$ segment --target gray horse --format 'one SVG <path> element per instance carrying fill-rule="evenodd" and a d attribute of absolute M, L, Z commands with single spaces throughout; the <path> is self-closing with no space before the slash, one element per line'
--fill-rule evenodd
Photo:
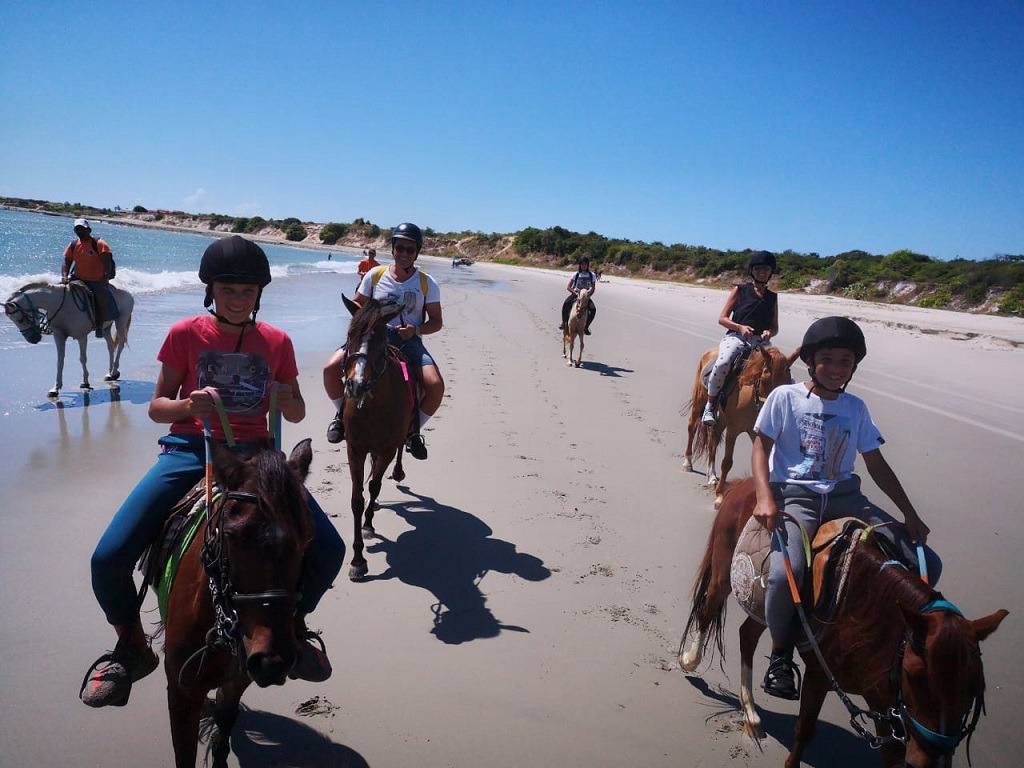
<path fill-rule="evenodd" d="M 67 285 L 55 285 L 44 283 L 31 283 L 14 292 L 5 303 L 5 312 L 30 344 L 37 344 L 44 335 L 52 334 L 57 348 L 57 372 L 55 386 L 47 393 L 47 397 L 57 397 L 63 385 L 63 371 L 66 342 L 69 337 L 78 341 L 83 374 L 81 389 L 91 389 L 87 366 L 87 344 L 89 335 L 95 328 L 95 313 L 90 292 L 84 285 L 73 282 Z M 127 341 L 134 300 L 129 292 L 111 285 L 110 289 L 112 304 L 116 306 L 119 313 L 116 320 L 105 322 L 103 332 L 109 355 L 109 371 L 103 380 L 114 382 L 120 377 L 119 364 L 121 353 Z"/>

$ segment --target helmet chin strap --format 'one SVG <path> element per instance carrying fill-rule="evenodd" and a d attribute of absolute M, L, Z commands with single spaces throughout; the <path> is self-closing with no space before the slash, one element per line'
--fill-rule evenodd
<path fill-rule="evenodd" d="M 846 388 L 852 379 L 852 372 L 850 378 L 843 385 L 837 389 L 826 386 L 820 382 L 814 374 L 813 367 L 808 366 L 808 371 L 813 385 L 812 389 L 808 391 L 808 399 L 812 393 L 814 388 L 819 388 L 829 393 L 838 394 L 844 393 Z M 854 371 L 855 373 L 856 368 L 855 366 Z"/>
<path fill-rule="evenodd" d="M 257 311 L 254 311 L 252 317 L 242 322 L 236 322 L 229 320 L 217 312 L 213 309 L 208 308 L 207 310 L 218 322 L 223 323 L 229 326 L 236 327 L 241 329 L 237 340 L 234 352 L 239 353 L 242 341 L 245 331 L 250 325 L 255 327 L 256 323 L 255 316 Z"/>

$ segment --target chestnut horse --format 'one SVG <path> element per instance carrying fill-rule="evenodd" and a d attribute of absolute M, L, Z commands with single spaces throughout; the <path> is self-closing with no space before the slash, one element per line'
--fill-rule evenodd
<path fill-rule="evenodd" d="M 690 403 L 686 447 L 682 470 L 693 471 L 693 459 L 708 456 L 707 485 L 715 485 L 715 509 L 721 503 L 728 475 L 732 467 L 735 443 L 739 435 L 745 433 L 753 439 L 753 429 L 760 406 L 771 390 L 780 385 L 792 383 L 791 366 L 799 358 L 799 349 L 788 357 L 771 345 L 762 345 L 751 352 L 735 384 L 726 397 L 719 400 L 718 417 L 714 427 L 702 424 L 702 413 L 708 397 L 707 389 L 702 380 L 703 371 L 718 357 L 719 351 L 717 347 L 708 350 L 700 357 Z M 725 442 L 721 478 L 717 474 L 715 468 L 717 449 L 724 432 Z"/>
<path fill-rule="evenodd" d="M 374 537 L 373 518 L 384 475 L 393 458 L 396 464 L 391 478 L 400 483 L 406 477 L 402 465 L 402 447 L 406 439 L 413 411 L 413 385 L 407 368 L 387 342 L 387 322 L 402 311 L 402 305 L 385 304 L 371 298 L 362 308 L 343 296 L 345 305 L 353 315 L 348 332 L 344 379 L 345 403 L 343 414 L 349 469 L 352 481 L 351 506 L 354 521 L 353 554 L 349 572 L 349 579 L 356 580 L 366 576 L 368 569 L 364 553 L 364 536 Z M 364 504 L 364 473 L 367 454 L 371 457 L 369 502 Z"/>
<path fill-rule="evenodd" d="M 591 289 L 581 289 L 578 293 L 570 313 L 569 319 L 563 333 L 563 357 L 567 357 L 567 364 L 571 366 L 580 367 L 583 353 L 585 330 L 589 312 Z M 573 358 L 575 343 L 578 338 L 579 344 L 579 353 L 574 364 Z"/>
<path fill-rule="evenodd" d="M 209 691 L 217 688 L 216 701 L 212 702 L 210 750 L 214 768 L 226 768 L 230 735 L 238 715 L 241 697 L 252 681 L 261 687 L 283 684 L 298 655 L 295 616 L 304 552 L 315 531 L 303 487 L 312 456 L 309 438 L 297 444 L 288 460 L 277 450 L 265 449 L 245 461 L 217 443 L 209 443 L 213 477 L 220 490 L 206 510 L 205 518 L 182 558 L 168 596 L 165 620 L 165 670 L 168 682 L 168 703 L 176 767 L 194 768 L 201 723 Z"/>
<path fill-rule="evenodd" d="M 808 743 L 814 738 L 819 711 L 831 686 L 850 710 L 852 727 L 880 751 L 883 767 L 940 768 L 950 765 L 957 745 L 973 731 L 983 709 L 985 683 L 979 643 L 995 631 L 1008 612 L 1002 609 L 984 618 L 969 621 L 937 592 L 905 568 L 893 566 L 874 545 L 864 544 L 852 549 L 842 598 L 833 614 L 816 631 L 817 653 L 812 646 L 800 650 L 806 664 L 793 745 L 785 767 L 796 768 Z M 693 602 L 680 647 L 679 662 L 685 672 L 695 672 L 707 647 L 713 644 L 724 659 L 722 636 L 733 555 L 739 536 L 753 512 L 755 498 L 752 478 L 731 484 L 716 515 L 692 594 Z M 763 735 L 752 692 L 753 655 L 765 627 L 763 619 L 748 616 L 740 627 L 741 681 L 740 699 L 748 735 L 757 739 Z M 862 695 L 870 709 L 866 711 L 855 707 L 845 694 Z M 872 719 L 877 736 L 872 736 L 860 721 Z M 692 632 L 693 640 L 685 653 L 681 648 Z"/>

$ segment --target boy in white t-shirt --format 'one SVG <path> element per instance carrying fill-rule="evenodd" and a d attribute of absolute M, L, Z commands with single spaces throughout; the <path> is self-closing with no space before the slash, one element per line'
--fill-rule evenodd
<path fill-rule="evenodd" d="M 857 324 L 845 317 L 827 317 L 814 322 L 806 331 L 799 355 L 807 365 L 812 381 L 778 387 L 770 393 L 756 421 L 751 467 L 756 488 L 755 518 L 770 531 L 779 529 L 799 588 L 807 567 L 800 528 L 812 539 L 822 523 L 843 517 L 856 517 L 870 524 L 895 522 L 895 518 L 870 502 L 860 490 L 860 478 L 853 472 L 857 453 L 861 454 L 871 478 L 904 515 L 904 525 L 884 526 L 876 532 L 892 541 L 902 554 L 901 560 L 912 568 L 917 561 L 915 544 L 924 544 L 930 531 L 912 505 L 896 475 L 879 450 L 885 440 L 873 422 L 863 400 L 844 391 L 866 351 L 864 336 Z M 792 700 L 799 697 L 792 654 L 799 625 L 785 570 L 784 558 L 777 536 L 773 535 L 765 608 L 766 618 L 772 639 L 772 652 L 763 687 L 771 695 Z M 924 548 L 930 582 L 935 585 L 941 573 L 941 562 L 930 548 Z"/>

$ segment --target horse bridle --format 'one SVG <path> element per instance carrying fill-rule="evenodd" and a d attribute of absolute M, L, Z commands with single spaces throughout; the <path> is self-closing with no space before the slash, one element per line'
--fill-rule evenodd
<path fill-rule="evenodd" d="M 371 366 L 373 369 L 373 375 L 366 381 L 364 393 L 357 400 L 357 408 L 362 408 L 365 400 L 369 395 L 376 384 L 387 370 L 390 362 L 390 356 L 388 353 L 388 344 L 385 342 L 379 356 L 384 360 L 380 366 Z M 358 362 L 361 358 L 366 365 L 370 365 L 370 357 L 368 352 L 364 352 L 361 347 L 359 352 L 347 353 L 346 366 L 346 372 L 349 362 Z M 347 385 L 350 380 L 346 373 L 342 380 L 343 386 L 347 388 Z"/>
<path fill-rule="evenodd" d="M 259 495 L 242 491 L 228 491 L 216 494 L 206 510 L 206 521 L 203 544 L 200 550 L 200 560 L 206 573 L 215 617 L 214 624 L 206 634 L 204 646 L 189 657 L 179 670 L 179 682 L 184 687 L 188 686 L 184 678 L 185 671 L 196 657 L 201 657 L 199 677 L 206 652 L 220 648 L 228 649 L 244 670 L 246 655 L 240 630 L 237 604 L 260 603 L 265 606 L 271 603 L 300 598 L 299 592 L 282 589 L 273 589 L 249 593 L 236 590 L 231 581 L 229 560 L 224 548 L 224 527 L 221 521 L 228 502 L 253 504 L 264 510 L 267 506 Z"/>
<path fill-rule="evenodd" d="M 916 736 L 917 740 L 942 755 L 952 755 L 961 742 L 967 739 L 967 761 L 971 765 L 970 750 L 970 740 L 984 710 L 984 696 L 982 692 L 975 696 L 961 719 L 960 732 L 956 735 L 944 734 L 930 730 L 913 717 L 905 703 L 902 692 L 902 670 L 906 649 L 909 644 L 917 655 L 922 657 L 926 654 L 924 647 L 914 641 L 908 628 L 900 644 L 890 676 L 891 683 L 896 693 L 896 705 L 890 710 L 887 723 L 895 736 L 896 730 L 893 726 L 897 721 L 900 725 L 902 737 L 894 739 L 906 743 L 911 733 Z M 953 604 L 943 599 L 929 601 L 921 610 L 921 614 L 941 611 L 951 612 L 963 616 L 962 612 Z"/>
<path fill-rule="evenodd" d="M 19 290 L 11 299 L 5 303 L 5 314 L 17 324 L 19 318 L 29 325 L 25 328 L 19 328 L 20 333 L 30 343 L 38 343 L 42 335 L 52 335 L 51 320 L 40 308 L 35 307 L 30 296 L 23 290 Z M 63 307 L 67 294 L 66 286 L 60 305 L 54 314 L 55 318 Z M 27 309 L 17 302 L 17 298 L 23 297 L 28 305 Z"/>

